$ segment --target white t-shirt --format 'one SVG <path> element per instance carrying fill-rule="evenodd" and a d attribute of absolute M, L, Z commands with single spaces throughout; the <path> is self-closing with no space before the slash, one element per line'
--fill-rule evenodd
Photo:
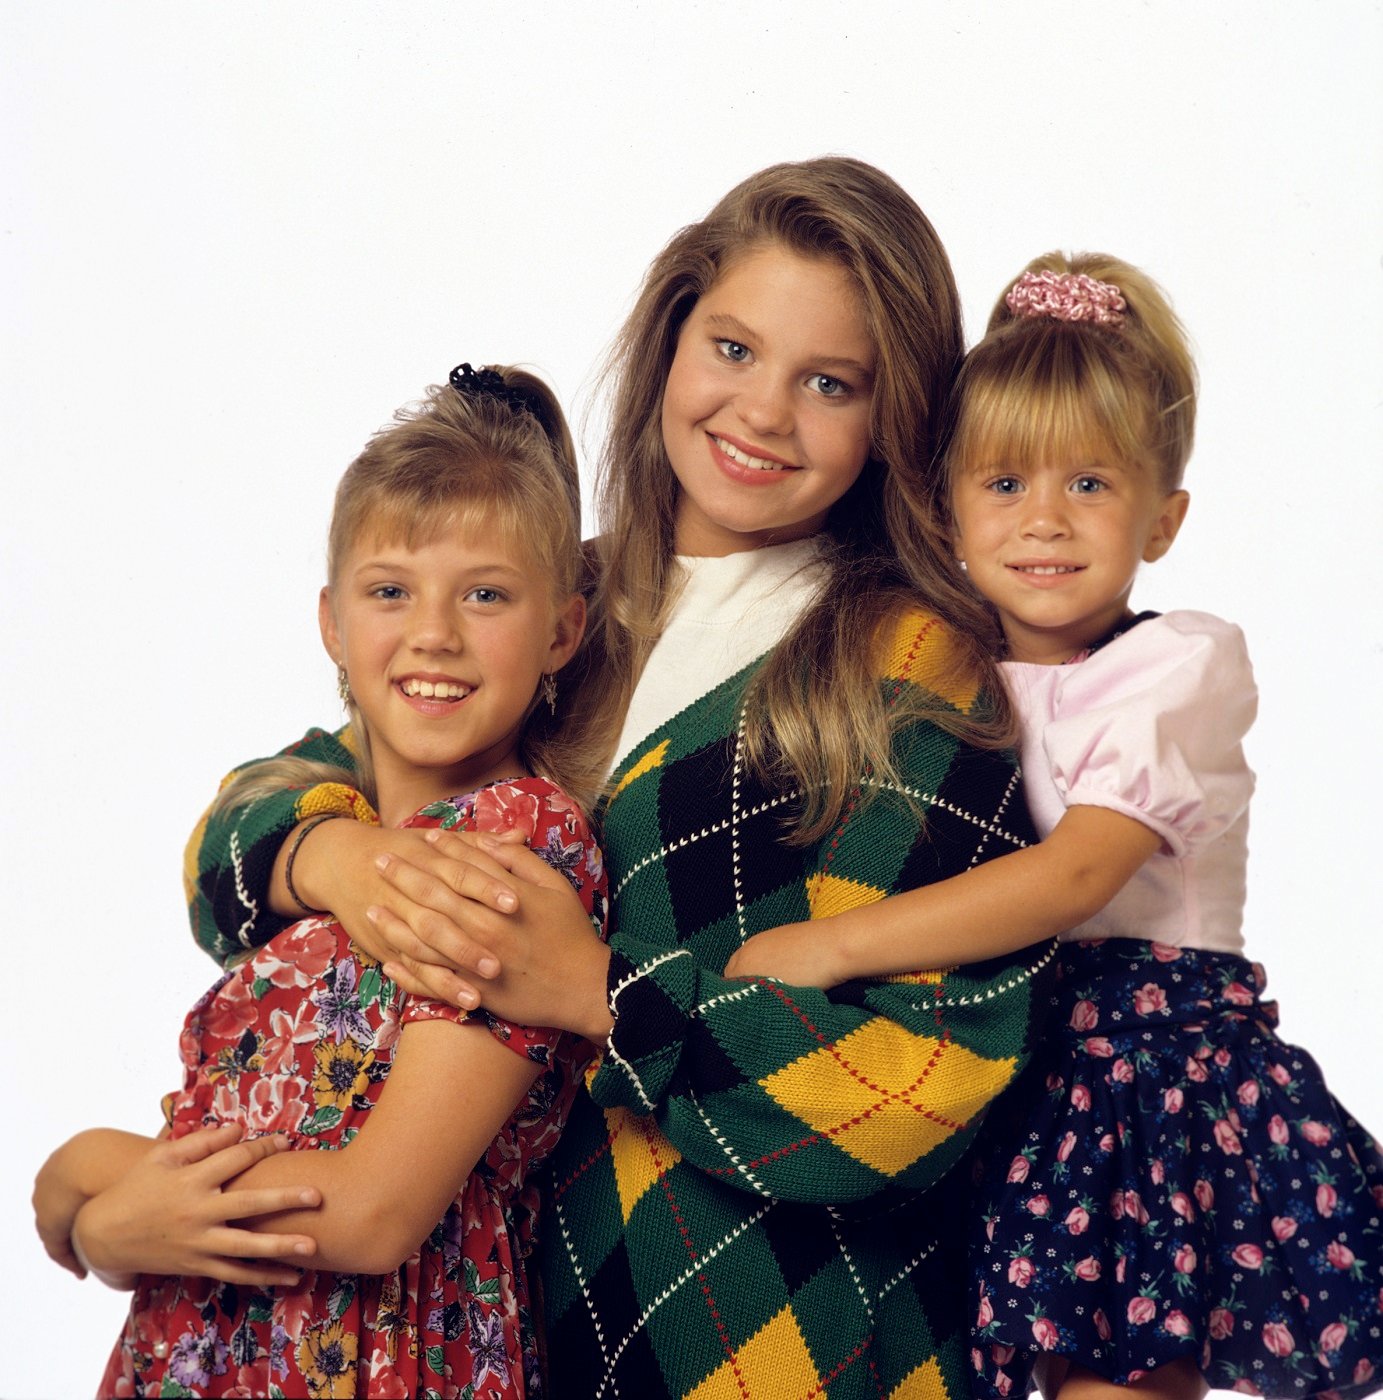
<path fill-rule="evenodd" d="M 639 742 L 693 702 L 775 646 L 814 599 L 826 575 L 816 538 L 715 557 L 678 556 L 677 562 L 687 577 L 662 634 L 652 651 L 632 697 L 615 754 L 621 759 Z"/>

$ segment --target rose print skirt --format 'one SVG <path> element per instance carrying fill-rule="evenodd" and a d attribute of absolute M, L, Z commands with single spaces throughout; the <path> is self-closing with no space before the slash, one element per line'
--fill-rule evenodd
<path fill-rule="evenodd" d="M 1262 1001 L 1263 970 L 1236 957 L 1131 940 L 1065 945 L 1048 1035 L 1023 1083 L 996 1108 L 981 1156 L 971 1254 L 978 1299 L 971 1344 L 977 1396 L 1026 1394 L 1034 1360 L 1043 1350 L 1061 1354 L 1119 1384 L 1181 1357 L 1193 1358 L 1213 1388 L 1270 1396 L 1363 1395 L 1383 1384 L 1383 1161 L 1373 1139 L 1333 1100 L 1312 1057 L 1276 1038 L 1276 1005 Z"/>

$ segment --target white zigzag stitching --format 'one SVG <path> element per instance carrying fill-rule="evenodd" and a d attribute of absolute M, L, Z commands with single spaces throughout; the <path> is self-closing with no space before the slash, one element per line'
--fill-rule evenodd
<path fill-rule="evenodd" d="M 861 780 L 861 786 L 871 786 L 883 791 L 898 792 L 928 805 L 938 807 L 980 828 L 987 833 L 1000 837 L 1016 848 L 1024 849 L 1029 844 L 1000 825 L 998 819 L 1002 812 L 1003 802 L 993 818 L 985 820 L 934 793 L 927 792 L 909 785 L 889 783 L 866 774 Z"/>
<path fill-rule="evenodd" d="M 778 1201 L 771 1201 L 742 1222 L 708 1250 L 698 1254 L 697 1261 L 676 1278 L 656 1296 L 638 1317 L 629 1331 L 616 1347 L 607 1367 L 604 1379 L 592 1398 L 598 1400 L 604 1394 L 607 1383 L 614 1386 L 613 1369 L 623 1352 L 638 1333 L 645 1328 L 650 1316 L 679 1289 L 694 1278 L 700 1269 L 731 1245 L 745 1231 L 764 1217 Z M 593 1314 L 594 1309 L 582 1283 L 582 1291 Z M 602 1356 L 606 1352 L 602 1341 Z"/>
<path fill-rule="evenodd" d="M 243 947 L 253 947 L 250 935 L 258 918 L 259 908 L 257 901 L 250 897 L 244 881 L 242 860 L 238 836 L 238 832 L 232 831 L 230 841 L 230 853 L 234 872 L 237 897 L 242 906 L 249 910 L 249 916 L 241 925 L 235 935 Z"/>
<path fill-rule="evenodd" d="M 564 1242 L 580 1291 L 590 1314 L 602 1355 L 607 1365 L 607 1377 L 610 1377 L 610 1360 L 605 1344 L 604 1334 L 599 1315 L 588 1292 L 586 1284 L 560 1202 L 554 1202 Z M 617 1384 L 614 1388 L 615 1396 L 619 1394 Z"/>
<path fill-rule="evenodd" d="M 738 1175 L 760 1194 L 771 1199 L 771 1194 L 747 1166 L 743 1165 L 727 1139 L 716 1127 L 698 1097 L 693 1092 L 689 1096 L 706 1128 L 733 1166 Z"/>
<path fill-rule="evenodd" d="M 1013 795 L 1017 791 L 1021 776 L 1021 769 L 1015 768 L 994 816 L 996 822 L 1003 817 Z M 990 829 L 985 831 L 970 861 L 970 867 L 973 868 L 980 863 L 982 854 L 989 840 L 991 833 Z"/>
<path fill-rule="evenodd" d="M 928 1009 L 976 1005 L 1007 993 L 1029 981 L 1050 963 L 1057 954 L 1060 945 L 1058 940 L 1053 938 L 1042 956 L 1028 968 L 1016 973 L 1008 980 L 996 986 L 989 987 L 982 995 L 965 996 L 935 1001 L 929 1001 L 924 1005 Z M 921 1004 L 913 1003 L 913 1010 L 924 1010 Z"/>

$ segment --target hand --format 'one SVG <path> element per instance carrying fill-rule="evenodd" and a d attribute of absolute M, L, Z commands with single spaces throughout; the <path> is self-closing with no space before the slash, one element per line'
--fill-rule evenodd
<path fill-rule="evenodd" d="M 71 1245 L 77 1259 L 113 1287 L 129 1287 L 138 1274 L 203 1276 L 229 1283 L 259 1287 L 294 1285 L 301 1269 L 269 1262 L 278 1258 L 310 1259 L 317 1246 L 309 1236 L 262 1233 L 231 1226 L 225 1222 L 321 1205 L 320 1191 L 302 1186 L 235 1191 L 223 1189 L 234 1177 L 287 1144 L 282 1137 L 263 1137 L 238 1143 L 239 1125 L 229 1124 L 154 1144 L 118 1181 L 86 1202 L 76 1216 Z"/>
<path fill-rule="evenodd" d="M 489 949 L 468 933 L 464 915 L 472 900 L 496 911 L 513 910 L 518 900 L 507 883 L 478 877 L 472 867 L 455 861 L 436 830 L 379 828 L 346 819 L 320 823 L 303 841 L 294 862 L 294 885 L 306 902 L 330 911 L 360 947 L 380 961 L 407 961 L 419 971 L 401 981 L 406 991 L 439 997 L 468 1008 L 479 1004 L 474 980 L 495 976 L 499 964 Z"/>
<path fill-rule="evenodd" d="M 474 832 L 431 833 L 468 871 L 456 884 L 466 938 L 493 950 L 500 966 L 496 975 L 478 988 L 480 1001 L 490 1012 L 516 1023 L 569 1030 L 602 1044 L 613 1026 L 605 994 L 610 952 L 599 939 L 577 895 L 566 878 L 521 843 Z M 505 887 L 517 894 L 517 908 L 504 914 L 466 895 L 470 890 Z M 386 963 L 385 973 L 406 984 L 409 976 L 422 976 L 424 971 L 406 957 Z M 389 875 L 405 888 L 417 877 L 401 867 Z M 451 960 L 448 948 L 438 949 L 444 960 Z"/>
<path fill-rule="evenodd" d="M 794 986 L 829 988 L 846 979 L 834 956 L 834 940 L 828 935 L 831 921 L 827 919 L 782 925 L 753 935 L 730 957 L 723 974 L 729 978 L 770 977 Z"/>

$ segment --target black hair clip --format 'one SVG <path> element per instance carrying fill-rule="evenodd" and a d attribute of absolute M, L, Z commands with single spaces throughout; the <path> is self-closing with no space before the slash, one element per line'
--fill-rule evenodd
<path fill-rule="evenodd" d="M 501 400 L 514 412 L 527 412 L 541 424 L 544 420 L 540 404 L 529 390 L 521 386 L 508 384 L 502 375 L 493 369 L 485 368 L 477 371 L 467 361 L 450 370 L 449 383 L 462 396 L 475 398 L 486 397 Z"/>

